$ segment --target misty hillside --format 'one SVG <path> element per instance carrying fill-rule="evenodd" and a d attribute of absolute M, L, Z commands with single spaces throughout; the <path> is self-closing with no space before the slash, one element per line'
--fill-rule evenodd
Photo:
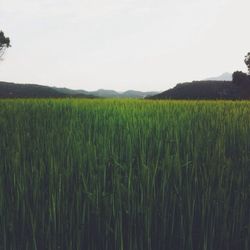
<path fill-rule="evenodd" d="M 53 88 L 60 92 L 66 94 L 76 94 L 78 93 L 91 95 L 99 97 L 108 98 L 144 98 L 148 96 L 152 96 L 157 94 L 160 92 L 144 92 L 140 91 L 130 90 L 123 92 L 119 92 L 112 90 L 101 89 L 94 91 L 77 90 L 73 90 L 66 88 Z"/>
<path fill-rule="evenodd" d="M 152 96 L 157 94 L 160 92 L 143 92 L 131 90 L 129 90 L 127 91 L 122 93 L 121 96 L 124 98 L 143 98 Z"/>
<path fill-rule="evenodd" d="M 224 73 L 219 76 L 215 77 L 211 77 L 204 80 L 205 81 L 232 81 L 232 74 L 227 72 L 225 73 Z"/>
<path fill-rule="evenodd" d="M 195 81 L 179 84 L 178 84 L 173 88 L 156 95 L 148 98 L 150 99 L 250 99 L 250 88 L 243 88 L 234 84 L 230 81 Z"/>
<path fill-rule="evenodd" d="M 76 90 L 74 90 L 67 88 L 62 88 L 54 87 L 52 88 L 59 92 L 65 94 L 75 95 L 76 94 L 82 94 L 91 95 L 99 97 L 107 97 L 111 98 L 114 97 L 119 97 L 119 93 L 115 91 L 111 90 L 100 89 L 95 91 Z"/>
<path fill-rule="evenodd" d="M 90 94 L 86 91 L 82 90 L 75 90 L 67 88 L 65 88 L 53 87 L 53 89 L 60 93 L 62 93 L 68 95 L 76 95 L 83 94 L 88 95 Z"/>
<path fill-rule="evenodd" d="M 110 90 L 100 89 L 96 91 L 94 91 L 88 92 L 94 95 L 99 97 L 110 98 L 119 98 L 119 93 L 113 90 Z"/>

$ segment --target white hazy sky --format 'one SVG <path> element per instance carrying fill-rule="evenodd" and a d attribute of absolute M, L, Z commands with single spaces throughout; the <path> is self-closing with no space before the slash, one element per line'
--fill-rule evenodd
<path fill-rule="evenodd" d="M 247 71 L 243 62 L 244 56 L 250 49 L 249 15 L 250 5 L 250 0 L 102 0 L 0 0 L 0 27 L 11 40 L 12 46 L 5 55 L 4 60 L 0 62 L 0 80 L 22 83 L 35 83 L 56 86 L 63 86 L 76 89 L 96 90 L 100 88 L 120 90 L 134 89 L 141 90 L 165 90 L 180 82 L 206 78 L 237 70 Z"/>

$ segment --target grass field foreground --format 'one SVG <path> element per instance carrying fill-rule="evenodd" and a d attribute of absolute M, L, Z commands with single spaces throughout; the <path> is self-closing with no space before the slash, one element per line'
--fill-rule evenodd
<path fill-rule="evenodd" d="M 149 250 L 161 249 L 182 250 L 246 250 L 250 249 L 250 102 L 195 101 L 89 100 L 4 100 L 0 101 L 0 249 L 46 249 Z"/>

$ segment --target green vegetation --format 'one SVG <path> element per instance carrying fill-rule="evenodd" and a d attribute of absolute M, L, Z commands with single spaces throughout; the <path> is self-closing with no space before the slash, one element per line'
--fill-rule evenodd
<path fill-rule="evenodd" d="M 0 100 L 0 249 L 56 249 L 147 250 L 151 249 L 204 250 L 250 249 L 250 102 L 208 102 L 182 101 L 164 102 L 160 101 L 100 100 L 21 100 Z"/>

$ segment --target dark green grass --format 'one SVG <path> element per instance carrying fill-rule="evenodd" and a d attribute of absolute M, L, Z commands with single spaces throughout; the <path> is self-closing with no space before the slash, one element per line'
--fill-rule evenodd
<path fill-rule="evenodd" d="M 57 249 L 138 250 L 160 249 L 179 250 L 246 250 L 250 249 L 250 102 L 186 102 L 182 101 L 166 102 L 155 101 L 79 100 L 0 100 L 0 249 Z"/>

